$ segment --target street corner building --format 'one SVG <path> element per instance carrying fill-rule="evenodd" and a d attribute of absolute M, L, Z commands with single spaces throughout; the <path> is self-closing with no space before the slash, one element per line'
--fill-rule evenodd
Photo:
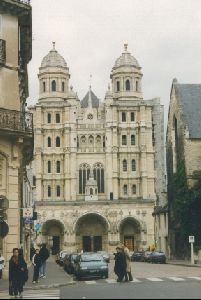
<path fill-rule="evenodd" d="M 29 1 L 0 0 L 0 4 L 0 214 L 1 224 L 6 221 L 9 226 L 9 234 L 4 238 L 0 237 L 0 249 L 2 249 L 4 256 L 7 262 L 11 256 L 14 247 L 19 247 L 22 241 L 22 225 L 20 216 L 23 205 L 22 200 L 22 194 L 24 175 L 26 171 L 26 165 L 29 164 L 33 156 L 33 125 L 31 113 L 26 112 L 26 100 L 28 96 L 28 84 L 27 65 L 31 59 L 32 53 L 32 10 Z"/>
<path fill-rule="evenodd" d="M 152 215 L 157 197 L 161 198 L 165 185 L 164 162 L 164 112 L 159 98 L 144 101 L 142 90 L 142 69 L 137 60 L 129 53 L 127 44 L 123 53 L 116 61 L 111 73 L 111 86 L 109 86 L 103 101 L 98 98 L 90 86 L 83 100 L 79 99 L 69 82 L 70 78 L 69 68 L 65 60 L 57 51 L 53 42 L 53 48 L 42 61 L 38 76 L 40 88 L 38 104 L 29 108 L 34 117 L 34 132 L 35 136 L 34 165 L 33 172 L 36 178 L 35 204 L 38 217 L 38 229 L 35 236 L 35 244 L 47 243 L 54 254 L 64 249 L 75 251 L 79 250 L 90 251 L 105 250 L 112 253 L 120 242 L 128 241 L 130 250 L 145 249 L 154 243 L 154 219 Z"/>

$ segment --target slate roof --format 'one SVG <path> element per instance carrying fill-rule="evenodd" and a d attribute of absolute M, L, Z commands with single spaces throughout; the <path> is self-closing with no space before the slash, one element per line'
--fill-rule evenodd
<path fill-rule="evenodd" d="M 86 95 L 82 101 L 81 102 L 81 106 L 82 108 L 86 108 L 89 107 L 90 94 L 91 92 L 92 108 L 99 108 L 100 104 L 100 100 L 97 97 L 93 92 L 93 91 L 90 90 Z"/>
<path fill-rule="evenodd" d="M 201 137 L 201 84 L 175 84 L 175 88 L 176 96 L 179 100 L 182 108 L 185 120 L 187 124 L 189 130 L 190 138 L 200 139 Z"/>

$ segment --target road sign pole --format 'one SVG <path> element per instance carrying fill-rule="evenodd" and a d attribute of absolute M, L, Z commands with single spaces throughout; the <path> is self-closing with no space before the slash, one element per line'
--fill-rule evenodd
<path fill-rule="evenodd" d="M 194 259 L 194 243 L 191 243 L 191 264 L 194 265 L 195 264 Z"/>

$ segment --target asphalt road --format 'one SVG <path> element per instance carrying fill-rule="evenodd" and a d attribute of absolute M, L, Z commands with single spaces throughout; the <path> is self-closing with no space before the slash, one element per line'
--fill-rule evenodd
<path fill-rule="evenodd" d="M 168 281 L 160 282 L 152 282 L 130 283 L 122 283 L 112 284 L 100 283 L 88 285 L 89 284 L 79 283 L 75 286 L 62 288 L 60 295 L 61 299 L 201 299 L 201 282 L 189 281 L 191 280 L 183 282 L 172 282 Z"/>

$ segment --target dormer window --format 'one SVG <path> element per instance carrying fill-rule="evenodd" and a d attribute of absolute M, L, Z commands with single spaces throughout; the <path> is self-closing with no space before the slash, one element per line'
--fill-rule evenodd
<path fill-rule="evenodd" d="M 127 80 L 126 83 L 126 91 L 130 91 L 131 90 L 130 81 L 131 80 Z"/>
<path fill-rule="evenodd" d="M 56 81 L 54 79 L 52 82 L 52 92 L 56 92 Z"/>

